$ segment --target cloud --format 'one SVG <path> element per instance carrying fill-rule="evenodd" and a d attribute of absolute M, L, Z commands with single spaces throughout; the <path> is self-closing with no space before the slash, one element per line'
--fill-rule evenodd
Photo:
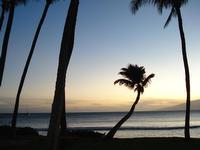
<path fill-rule="evenodd" d="M 31 98 L 22 98 L 21 100 L 20 98 L 19 111 L 20 112 L 48 112 L 50 111 L 51 101 L 52 100 L 46 99 L 39 99 L 35 98 L 37 99 Z M 15 98 L 9 97 L 0 97 L 0 113 L 12 113 L 14 109 L 15 102 Z"/>
<path fill-rule="evenodd" d="M 177 105 L 183 102 L 179 100 L 174 100 L 158 99 L 153 99 L 147 100 L 147 99 L 145 100 L 141 100 L 138 105 L 137 107 L 138 109 L 136 110 L 149 110 L 147 111 L 156 110 L 160 110 L 160 109 L 172 106 Z"/>
<path fill-rule="evenodd" d="M 92 111 L 97 112 L 101 112 L 106 111 L 104 112 L 117 111 L 128 111 L 132 105 L 134 101 L 128 101 L 123 102 L 123 101 L 103 100 L 66 100 L 66 111 L 69 112 L 87 112 Z M 28 98 L 22 98 L 20 101 L 19 112 L 50 112 L 51 109 L 52 99 L 48 99 Z M 136 111 L 146 111 L 159 110 L 163 108 L 176 105 L 181 103 L 180 101 L 174 100 L 159 100 L 155 99 L 145 100 L 141 99 L 136 107 Z M 14 108 L 14 104 L 15 98 L 5 98 L 1 97 L 0 100 L 0 113 L 12 113 Z"/>

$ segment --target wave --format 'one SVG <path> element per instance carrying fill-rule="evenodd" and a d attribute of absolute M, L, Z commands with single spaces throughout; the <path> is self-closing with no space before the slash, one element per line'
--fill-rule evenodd
<path fill-rule="evenodd" d="M 179 130 L 184 129 L 184 126 L 174 126 L 170 127 L 122 127 L 118 130 Z M 112 129 L 112 127 L 70 127 L 67 129 L 72 130 L 93 130 L 97 131 L 108 130 Z M 36 128 L 37 131 L 48 131 L 48 128 Z M 190 126 L 190 129 L 193 129 L 200 128 L 200 126 Z"/>

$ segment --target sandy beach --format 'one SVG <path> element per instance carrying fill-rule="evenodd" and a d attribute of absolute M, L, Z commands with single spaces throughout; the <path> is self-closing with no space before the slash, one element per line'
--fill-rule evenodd
<path fill-rule="evenodd" d="M 200 139 L 194 139 L 186 140 L 183 138 L 174 137 L 172 138 L 165 138 L 159 137 L 157 138 L 137 138 L 119 139 L 115 139 L 109 140 L 90 138 L 69 139 L 64 138 L 60 139 L 60 150 L 121 150 L 142 149 L 172 149 L 176 148 L 184 150 L 185 149 L 193 149 L 191 150 L 199 149 L 200 145 Z M 46 137 L 38 136 L 40 137 L 19 137 L 16 139 L 1 139 L 0 142 L 0 149 L 3 150 L 28 150 L 26 149 L 33 150 L 44 150 L 46 146 Z"/>
<path fill-rule="evenodd" d="M 125 138 L 121 138 L 105 139 L 105 134 L 100 133 L 92 130 L 85 131 L 79 130 L 69 130 L 67 133 L 60 136 L 59 145 L 59 150 L 121 150 L 144 149 L 172 149 L 176 149 L 174 148 L 185 150 L 191 149 L 192 150 L 199 149 L 200 145 L 200 138 L 196 138 L 186 139 L 182 137 L 157 137 Z M 19 126 L 16 131 L 16 135 L 14 138 L 12 135 L 12 129 L 8 126 L 0 126 L 0 134 L 1 132 L 0 141 L 0 150 L 47 150 L 48 143 L 47 140 L 47 136 L 39 135 L 35 129 L 28 127 L 23 128 Z"/>

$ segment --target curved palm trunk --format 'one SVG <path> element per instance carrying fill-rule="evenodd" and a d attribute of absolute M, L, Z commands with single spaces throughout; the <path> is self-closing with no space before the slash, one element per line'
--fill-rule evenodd
<path fill-rule="evenodd" d="M 4 19 L 5 11 L 6 10 L 2 8 L 2 10 L 0 18 L 0 31 L 1 31 Z"/>
<path fill-rule="evenodd" d="M 124 122 L 128 120 L 133 113 L 136 105 L 139 101 L 140 97 L 140 92 L 139 90 L 136 98 L 136 99 L 129 112 L 115 125 L 108 133 L 105 138 L 108 139 L 109 139 L 113 138 L 118 129 L 119 129 Z"/>
<path fill-rule="evenodd" d="M 77 14 L 78 10 L 79 0 L 71 0 L 64 28 L 64 30 L 61 45 L 60 53 L 59 58 L 59 63 L 57 73 L 57 77 L 55 90 L 51 113 L 50 122 L 47 137 L 48 135 L 49 143 L 49 148 L 54 150 L 57 149 L 59 136 L 60 132 L 60 128 L 59 127 L 62 115 L 64 102 L 65 82 L 67 69 L 71 56 L 73 48 L 74 42 L 75 29 Z"/>
<path fill-rule="evenodd" d="M 12 118 L 12 126 L 14 134 L 15 134 L 16 123 L 17 119 L 18 110 L 19 106 L 19 102 L 21 93 L 25 79 L 30 63 L 35 47 L 40 31 L 45 18 L 49 7 L 50 5 L 50 3 L 46 3 L 46 5 L 43 12 L 42 16 L 39 23 L 34 37 L 30 51 L 25 65 L 22 76 L 21 77 L 20 83 L 18 89 L 16 98 L 14 110 Z"/>
<path fill-rule="evenodd" d="M 10 35 L 13 21 L 15 8 L 15 0 L 11 0 L 10 2 L 10 6 L 8 19 L 6 27 L 6 29 L 3 41 L 1 56 L 0 61 L 0 85 L 1 87 L 3 76 L 3 75 L 5 64 L 6 59 L 7 51 L 9 40 Z"/>
<path fill-rule="evenodd" d="M 178 18 L 178 22 L 179 26 L 180 34 L 182 46 L 182 53 L 184 65 L 185 73 L 186 89 L 187 94 L 186 101 L 186 107 L 185 124 L 185 138 L 188 139 L 190 138 L 190 76 L 188 63 L 186 49 L 186 45 L 184 32 L 183 27 L 182 18 L 180 8 L 176 8 Z"/>

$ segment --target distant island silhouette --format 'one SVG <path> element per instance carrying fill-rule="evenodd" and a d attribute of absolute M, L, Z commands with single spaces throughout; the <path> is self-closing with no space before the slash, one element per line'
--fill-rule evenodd
<path fill-rule="evenodd" d="M 159 111 L 185 111 L 185 103 L 181 103 L 183 104 L 180 104 L 173 106 L 168 107 L 160 109 Z M 196 110 L 200 110 L 200 99 L 195 100 L 191 101 L 191 109 L 192 111 Z"/>

